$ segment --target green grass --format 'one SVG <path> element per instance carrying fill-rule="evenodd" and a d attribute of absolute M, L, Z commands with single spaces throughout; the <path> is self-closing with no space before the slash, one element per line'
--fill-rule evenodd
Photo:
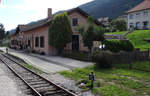
<path fill-rule="evenodd" d="M 71 71 L 63 71 L 59 73 L 63 75 L 66 77 L 68 77 L 76 81 L 78 86 L 80 83 L 78 82 L 83 81 L 83 80 L 89 82 L 86 84 L 86 88 L 83 88 L 87 90 L 89 85 L 90 84 L 88 78 L 88 74 L 93 71 L 96 76 L 95 86 L 92 90 L 92 91 L 94 94 L 98 94 L 101 96 L 144 96 L 143 93 L 145 92 L 149 96 L 150 94 L 150 92 L 147 90 L 150 90 L 150 72 L 147 72 L 135 70 L 129 70 L 127 64 L 122 64 L 115 67 L 111 69 L 97 69 L 96 66 L 90 66 L 85 68 L 79 69 L 75 69 Z M 148 61 L 143 61 L 145 62 L 137 62 L 133 65 L 137 65 L 141 63 L 146 63 L 146 67 L 147 66 L 150 67 L 150 65 L 147 65 L 148 64 L 150 64 L 150 62 L 148 63 Z"/>
<path fill-rule="evenodd" d="M 150 48 L 150 43 L 146 41 L 143 40 L 149 38 L 150 38 L 150 30 L 135 30 L 135 31 L 127 35 L 127 39 L 131 41 L 131 42 L 134 46 L 136 48 L 140 48 L 142 50 L 148 50 L 146 49 Z M 118 35 L 123 34 L 126 32 L 114 32 L 110 33 L 104 33 L 107 34 L 113 34 L 117 35 L 120 34 Z"/>
<path fill-rule="evenodd" d="M 142 62 L 137 62 L 133 63 L 133 67 L 137 69 L 148 71 L 150 71 L 150 61 L 146 61 Z"/>
<path fill-rule="evenodd" d="M 146 49 L 150 48 L 150 43 L 146 41 L 143 41 L 145 40 L 143 39 L 150 38 L 150 30 L 137 30 L 127 35 L 127 38 L 131 41 L 135 48 L 140 48 L 142 50 L 148 50 Z"/>
<path fill-rule="evenodd" d="M 121 31 L 123 32 L 108 32 L 104 34 L 109 34 L 120 35 L 124 34 L 126 31 Z"/>
<path fill-rule="evenodd" d="M 32 70 L 37 73 L 40 74 L 44 73 L 44 72 L 37 68 L 31 65 L 27 64 L 23 64 L 25 67 L 31 70 Z"/>
<path fill-rule="evenodd" d="M 128 91 L 130 90 L 124 90 L 121 88 L 115 85 L 105 85 L 104 87 L 100 88 L 95 88 L 95 92 L 93 93 L 97 93 L 102 95 L 103 96 L 131 96 L 134 94 Z"/>

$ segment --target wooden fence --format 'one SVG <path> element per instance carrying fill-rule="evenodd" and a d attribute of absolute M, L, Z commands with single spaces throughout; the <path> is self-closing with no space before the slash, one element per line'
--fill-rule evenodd
<path fill-rule="evenodd" d="M 127 63 L 136 61 L 140 61 L 149 60 L 150 58 L 150 51 L 134 51 L 132 52 L 124 52 L 114 53 L 112 54 L 113 60 L 113 62 L 118 63 Z"/>

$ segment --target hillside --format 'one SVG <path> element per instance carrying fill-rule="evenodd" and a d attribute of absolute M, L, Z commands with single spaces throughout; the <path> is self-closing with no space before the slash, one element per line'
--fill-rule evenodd
<path fill-rule="evenodd" d="M 135 48 L 140 48 L 142 50 L 148 50 L 146 49 L 150 48 L 150 42 L 145 41 L 144 39 L 150 39 L 150 30 L 135 30 L 135 31 L 127 35 L 127 39 L 129 39 L 131 41 Z M 125 32 L 116 32 L 112 33 L 104 33 L 107 34 L 117 34 L 115 35 L 119 34 L 123 34 Z"/>
<path fill-rule="evenodd" d="M 79 7 L 88 13 L 96 18 L 105 17 L 115 18 L 121 15 L 125 14 L 125 12 L 132 8 L 143 1 L 144 0 L 94 0 L 91 2 L 87 3 L 80 6 Z"/>
<path fill-rule="evenodd" d="M 149 38 L 150 38 L 150 30 L 139 30 L 135 31 L 132 33 L 128 35 L 127 36 L 127 37 L 132 43 L 135 47 L 136 48 L 140 48 L 142 50 L 148 50 L 146 49 L 150 48 L 150 42 L 147 42 L 143 40 Z"/>

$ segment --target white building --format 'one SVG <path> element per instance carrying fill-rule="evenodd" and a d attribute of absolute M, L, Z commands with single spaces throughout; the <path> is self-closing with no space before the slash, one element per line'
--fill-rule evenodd
<path fill-rule="evenodd" d="M 128 29 L 132 27 L 133 29 L 133 27 L 137 29 L 150 29 L 150 0 L 144 0 L 143 2 L 131 9 L 127 12 L 128 14 L 128 24 L 127 22 L 128 26 Z"/>

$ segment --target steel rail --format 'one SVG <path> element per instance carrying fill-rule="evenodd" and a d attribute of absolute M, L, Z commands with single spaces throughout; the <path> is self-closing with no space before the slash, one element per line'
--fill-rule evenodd
<path fill-rule="evenodd" d="M 67 93 L 68 95 L 69 96 L 77 96 L 77 95 L 62 87 L 52 82 L 41 76 L 37 74 L 31 70 L 25 67 L 21 64 L 15 60 L 14 59 L 13 60 L 11 56 L 11 58 L 5 55 L 6 54 L 1 54 L 1 55 L 10 60 L 21 67 L 35 75 L 44 80 L 50 84 L 63 91 Z M 13 71 L 17 76 L 23 80 L 23 82 L 29 86 L 30 89 L 31 87 L 31 90 L 35 93 L 33 94 L 38 94 L 34 96 L 43 96 L 39 93 L 37 92 L 39 91 L 35 91 L 37 90 L 31 86 L 29 85 L 31 84 L 29 84 L 18 74 L 7 64 L 6 63 L 6 62 L 1 59 L 1 61 L 7 65 L 9 69 Z"/>
<path fill-rule="evenodd" d="M 41 95 L 31 86 L 18 74 L 7 64 L 4 60 L 0 59 L 12 72 L 18 77 L 31 89 L 35 96 L 43 96 Z"/>

